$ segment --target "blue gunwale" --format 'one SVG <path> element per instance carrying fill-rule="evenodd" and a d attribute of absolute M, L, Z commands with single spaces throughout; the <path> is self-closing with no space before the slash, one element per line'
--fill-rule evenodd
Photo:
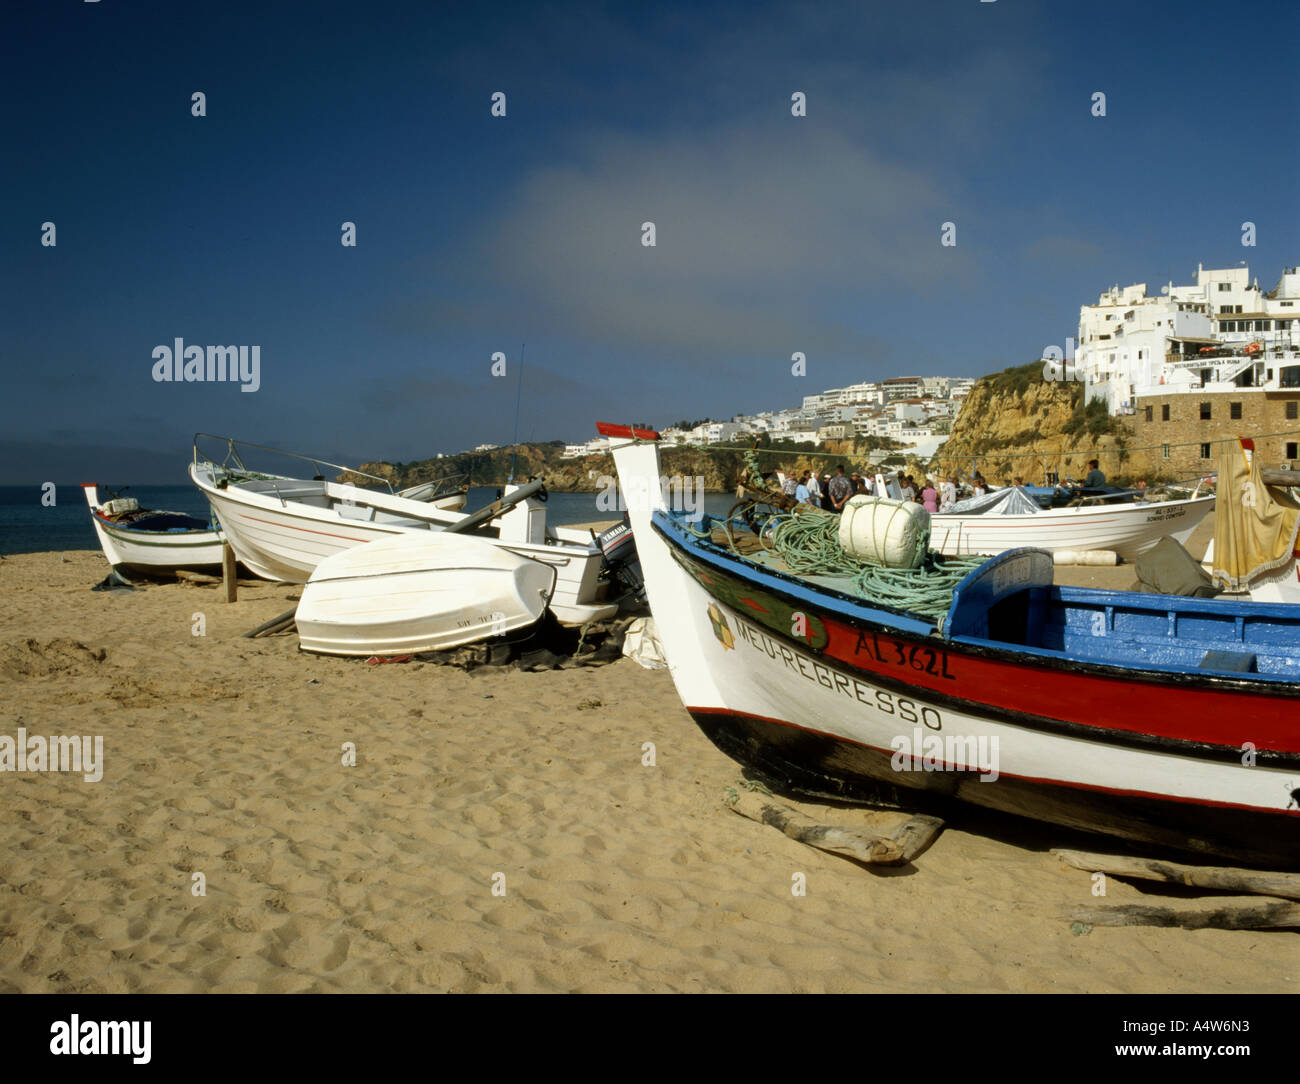
<path fill-rule="evenodd" d="M 1029 589 L 1043 592 L 1044 603 L 1083 613 L 1134 612 L 1159 615 L 1176 628 L 1179 621 L 1199 617 L 1243 627 L 1246 620 L 1268 621 L 1291 632 L 1294 651 L 1285 653 L 1282 661 L 1294 664 L 1287 673 L 1252 672 L 1243 674 L 1179 663 L 1166 663 L 1150 657 L 1124 659 L 965 635 L 943 636 L 936 622 L 864 600 L 832 588 L 815 586 L 795 574 L 768 569 L 690 532 L 675 515 L 658 511 L 652 517 L 653 526 L 671 542 L 723 571 L 757 583 L 786 596 L 855 623 L 867 623 L 976 653 L 1038 661 L 1046 665 L 1115 676 L 1117 671 L 1169 681 L 1190 682 L 1229 691 L 1235 689 L 1294 696 L 1300 684 L 1300 607 L 1159 595 L 1101 589 L 1031 585 Z M 1179 641 L 1171 636 L 1170 643 L 1185 651 L 1203 651 L 1208 647 L 1240 652 L 1257 647 L 1240 640 Z M 1029 551 L 1019 550 L 1001 555 L 965 576 L 953 594 L 968 590 L 991 569 Z M 1149 648 L 1149 641 L 1117 641 L 1135 650 Z M 705 516 L 705 528 L 724 522 L 719 517 Z"/>

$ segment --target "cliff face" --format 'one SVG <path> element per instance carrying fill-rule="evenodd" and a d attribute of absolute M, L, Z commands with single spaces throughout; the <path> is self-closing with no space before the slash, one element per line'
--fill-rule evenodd
<path fill-rule="evenodd" d="M 969 478 L 977 469 L 993 484 L 1019 476 L 1027 483 L 1042 483 L 1048 471 L 1079 480 L 1088 472 L 1088 459 L 1097 458 L 1108 477 L 1129 473 L 1137 466 L 1131 459 L 1132 432 L 1125 419 L 1109 417 L 1099 405 L 1086 406 L 1081 383 L 1043 380 L 1041 360 L 981 378 L 966 398 L 948 440 L 931 462 L 931 470 Z"/>
<path fill-rule="evenodd" d="M 380 461 L 360 464 L 358 470 L 386 479 L 397 490 L 436 479 L 468 475 L 471 486 L 501 485 L 511 475 L 512 449 L 506 448 L 482 453 L 469 453 L 397 464 Z M 562 458 L 563 445 L 554 443 L 520 445 L 513 456 L 514 477 L 518 482 L 539 476 L 548 488 L 560 492 L 598 492 L 605 488 L 615 473 L 612 457 L 606 453 L 571 459 Z M 728 490 L 734 487 L 742 469 L 743 453 L 710 451 L 693 448 L 666 448 L 662 460 L 664 474 L 702 478 L 705 490 Z M 343 476 L 344 480 L 367 485 L 368 479 Z"/>
<path fill-rule="evenodd" d="M 562 458 L 562 443 L 520 444 L 513 470 L 517 481 L 540 476 L 548 488 L 558 492 L 598 492 L 606 488 L 615 472 L 612 456 L 604 453 L 573 459 Z M 470 453 L 398 464 L 380 461 L 361 464 L 358 469 L 383 478 L 399 489 L 437 479 L 469 474 L 471 485 L 488 486 L 501 485 L 511 474 L 512 450 L 505 448 L 483 453 Z M 662 451 L 661 466 L 664 476 L 700 479 L 706 491 L 734 491 L 745 469 L 743 452 L 713 448 L 665 446 Z M 780 470 L 800 472 L 807 469 L 830 473 L 841 460 L 849 470 L 865 466 L 869 459 L 879 460 L 883 452 L 878 449 L 868 454 L 863 443 L 855 453 L 853 441 L 828 442 L 826 452 L 760 450 L 758 460 L 764 471 Z M 350 480 L 359 484 L 374 484 L 354 475 Z M 872 445 L 894 446 L 889 441 L 875 440 Z"/>

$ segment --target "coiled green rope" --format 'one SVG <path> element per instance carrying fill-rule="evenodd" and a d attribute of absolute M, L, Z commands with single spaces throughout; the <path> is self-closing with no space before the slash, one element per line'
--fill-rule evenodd
<path fill-rule="evenodd" d="M 778 556 L 795 575 L 852 576 L 854 593 L 866 600 L 927 617 L 940 624 L 950 608 L 954 588 L 967 574 L 988 559 L 984 556 L 948 557 L 928 549 L 928 537 L 922 536 L 917 542 L 925 551 L 916 568 L 889 568 L 847 554 L 839 543 L 839 514 L 808 508 L 793 514 L 775 514 L 766 518 L 758 533 L 763 546 Z M 731 520 L 720 523 L 734 551 L 741 556 L 735 546 Z"/>

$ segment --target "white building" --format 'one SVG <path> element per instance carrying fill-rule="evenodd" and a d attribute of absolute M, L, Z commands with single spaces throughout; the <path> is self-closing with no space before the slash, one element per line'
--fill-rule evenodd
<path fill-rule="evenodd" d="M 1300 276 L 1295 268 L 1286 268 L 1276 288 L 1266 294 L 1250 281 L 1248 267 L 1208 270 L 1201 266 L 1194 286 L 1165 285 L 1158 296 L 1147 296 L 1145 283 L 1113 288 L 1100 296 L 1098 305 L 1081 307 L 1075 364 L 1086 384 L 1086 397 L 1103 399 L 1111 414 L 1132 413 L 1138 397 L 1193 390 L 1226 391 L 1244 387 L 1271 389 L 1300 385 Z"/>
<path fill-rule="evenodd" d="M 854 435 L 854 425 L 850 422 L 833 422 L 818 429 L 816 434 L 819 441 L 851 439 Z"/>

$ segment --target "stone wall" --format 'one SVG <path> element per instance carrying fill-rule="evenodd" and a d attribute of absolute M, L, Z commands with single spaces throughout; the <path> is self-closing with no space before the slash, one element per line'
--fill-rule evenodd
<path fill-rule="evenodd" d="M 1265 466 L 1276 467 L 1288 462 L 1294 470 L 1300 467 L 1296 444 L 1300 443 L 1300 389 L 1269 391 L 1243 389 L 1226 393 L 1193 392 L 1138 398 L 1135 414 L 1127 419 L 1133 431 L 1133 447 L 1125 473 L 1164 477 L 1191 478 L 1217 469 L 1220 447 L 1214 442 L 1241 437 L 1254 438 L 1257 452 Z M 1209 419 L 1202 418 L 1202 404 L 1208 405 Z M 1239 405 L 1240 417 L 1232 417 L 1233 404 Z M 1298 416 L 1288 417 L 1288 408 Z M 1262 436 L 1279 432 L 1284 436 Z"/>

